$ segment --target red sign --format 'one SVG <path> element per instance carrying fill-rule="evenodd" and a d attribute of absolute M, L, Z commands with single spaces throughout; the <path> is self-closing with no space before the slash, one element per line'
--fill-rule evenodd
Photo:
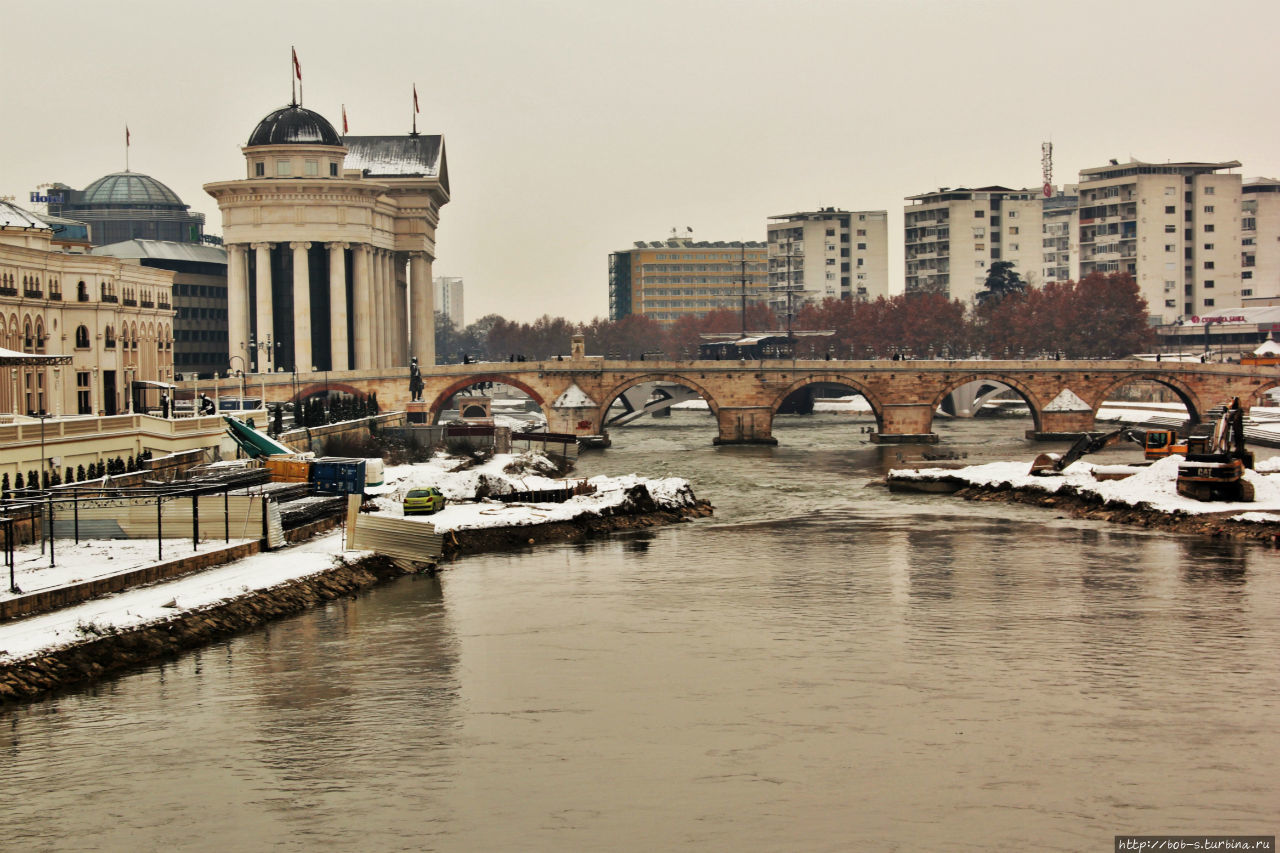
<path fill-rule="evenodd" d="M 1051 184 L 1045 183 L 1043 186 L 1043 193 L 1046 198 L 1051 197 L 1053 192 L 1053 188 Z"/>

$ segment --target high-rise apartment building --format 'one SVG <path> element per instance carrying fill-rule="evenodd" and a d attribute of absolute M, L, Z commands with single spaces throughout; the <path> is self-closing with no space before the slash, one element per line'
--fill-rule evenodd
<path fill-rule="evenodd" d="M 1043 220 L 1040 190 L 988 186 L 975 189 L 949 188 L 910 197 L 904 211 L 906 293 L 939 292 L 969 305 L 984 288 L 991 262 L 1008 260 L 1023 278 L 1033 283 L 1044 267 Z"/>
<path fill-rule="evenodd" d="M 1051 194 L 1042 199 L 1042 233 L 1043 263 L 1040 279 L 1030 278 L 1030 283 L 1034 285 L 1053 282 L 1076 281 L 1079 276 L 1079 246 L 1076 236 L 1078 232 L 1078 185 L 1071 184 L 1055 191 L 1051 188 Z"/>
<path fill-rule="evenodd" d="M 436 313 L 448 318 L 454 328 L 460 330 L 465 327 L 464 314 L 464 292 L 463 279 L 459 277 L 436 276 L 433 280 Z"/>
<path fill-rule="evenodd" d="M 766 245 L 761 242 L 697 242 L 683 238 L 674 238 L 664 241 L 636 242 L 633 249 L 611 253 L 609 257 L 609 284 L 610 320 L 619 320 L 631 314 L 645 315 L 665 325 L 685 316 L 700 316 L 717 309 L 741 307 L 743 296 L 751 303 L 763 301 L 768 286 Z"/>
<path fill-rule="evenodd" d="M 1133 161 L 1122 164 L 1114 160 L 1109 165 L 1081 170 L 1079 220 L 1080 276 L 1096 272 L 1127 272 L 1135 277 L 1153 324 L 1169 324 L 1181 317 L 1198 316 L 1241 305 L 1241 220 L 1242 184 L 1240 175 L 1226 171 L 1241 167 L 1238 161 L 1211 163 L 1186 162 L 1158 164 Z"/>
<path fill-rule="evenodd" d="M 1280 305 L 1280 180 L 1260 178 L 1242 184 L 1241 241 L 1241 303 L 1242 307 Z"/>
<path fill-rule="evenodd" d="M 826 298 L 857 299 L 866 300 L 888 295 L 888 236 L 886 211 L 852 211 L 824 208 L 817 211 L 769 216 L 768 233 L 770 300 L 775 310 L 785 310 L 788 289 L 793 308 L 805 302 L 819 302 Z"/>

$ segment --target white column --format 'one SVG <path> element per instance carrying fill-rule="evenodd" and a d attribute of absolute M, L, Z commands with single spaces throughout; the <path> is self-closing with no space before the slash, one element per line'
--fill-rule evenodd
<path fill-rule="evenodd" d="M 386 338 L 387 323 L 386 318 L 386 273 L 385 252 L 381 249 L 373 248 L 373 299 L 372 314 L 377 332 L 373 337 L 372 352 L 374 367 L 383 368 L 387 365 L 386 355 L 387 351 Z"/>
<path fill-rule="evenodd" d="M 328 244 L 329 254 L 329 302 L 331 369 L 336 371 L 349 369 L 347 323 L 346 282 L 345 252 L 349 244 L 342 242 L 332 242 Z"/>
<path fill-rule="evenodd" d="M 407 318 L 404 304 L 401 299 L 402 293 L 399 282 L 401 274 L 401 256 L 393 251 L 388 253 L 388 328 L 392 331 L 388 338 L 388 367 L 407 366 L 402 355 L 401 340 L 401 330 Z"/>
<path fill-rule="evenodd" d="M 273 332 L 273 287 L 271 265 L 271 252 L 273 244 L 268 242 L 251 244 L 256 253 L 256 271 L 255 278 L 256 290 L 255 309 L 257 340 L 265 342 Z M 251 370 L 251 364 L 247 359 L 243 364 L 245 371 Z"/>
<path fill-rule="evenodd" d="M 308 251 L 311 244 L 307 242 L 291 242 L 289 245 L 293 252 L 293 299 L 294 321 L 294 365 L 299 372 L 309 371 L 313 368 L 311 340 L 311 317 Z"/>
<path fill-rule="evenodd" d="M 365 369 L 372 367 L 372 322 L 371 248 L 368 244 L 356 244 L 353 251 L 353 296 L 355 347 L 355 369 Z"/>
<path fill-rule="evenodd" d="M 415 252 L 410 255 L 410 270 L 409 290 L 411 333 L 411 355 L 417 358 L 420 368 L 424 370 L 435 363 L 434 338 L 434 312 L 430 257 L 424 252 Z"/>
<path fill-rule="evenodd" d="M 228 244 L 227 296 L 228 314 L 228 366 L 231 362 L 231 355 L 247 359 L 247 344 L 249 337 L 250 324 L 249 319 L 246 247 L 242 244 Z"/>

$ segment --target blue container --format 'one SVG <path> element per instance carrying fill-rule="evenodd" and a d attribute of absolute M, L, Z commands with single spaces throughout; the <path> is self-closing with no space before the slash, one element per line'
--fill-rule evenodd
<path fill-rule="evenodd" d="M 310 480 L 317 494 L 363 494 L 366 480 L 366 463 L 365 459 L 338 457 L 321 457 L 313 460 L 310 471 Z"/>

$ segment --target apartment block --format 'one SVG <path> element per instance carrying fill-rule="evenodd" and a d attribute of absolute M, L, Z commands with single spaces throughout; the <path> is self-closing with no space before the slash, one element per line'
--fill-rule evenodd
<path fill-rule="evenodd" d="M 732 242 L 695 241 L 683 238 L 673 238 L 665 241 L 636 242 L 632 249 L 611 253 L 609 257 L 609 299 L 611 320 L 619 320 L 631 314 L 644 315 L 667 325 L 684 316 L 700 316 L 718 309 L 739 309 L 744 296 L 750 304 L 766 299 L 768 284 L 768 260 L 766 244 L 758 241 Z"/>
<path fill-rule="evenodd" d="M 1241 223 L 1242 183 L 1240 175 L 1227 171 L 1241 167 L 1238 161 L 1211 163 L 1190 162 L 1155 164 L 1132 160 L 1124 165 L 1114 160 L 1108 165 L 1080 171 L 1078 227 L 1081 277 L 1094 272 L 1127 272 L 1134 276 L 1148 305 L 1150 323 L 1163 324 L 1241 305 Z"/>
<path fill-rule="evenodd" d="M 433 281 L 435 304 L 435 312 L 447 318 L 455 329 L 461 330 L 465 327 L 464 314 L 464 280 L 460 277 L 436 276 Z"/>
<path fill-rule="evenodd" d="M 1246 307 L 1280 305 L 1280 180 L 1261 178 L 1242 183 L 1241 241 L 1241 306 Z"/>
<path fill-rule="evenodd" d="M 1031 278 L 1031 283 L 1037 285 L 1042 283 L 1074 281 L 1079 279 L 1079 246 L 1076 236 L 1078 232 L 1078 185 L 1070 184 L 1058 189 L 1051 188 L 1051 194 L 1042 199 L 1042 233 L 1043 263 L 1039 280 Z"/>
<path fill-rule="evenodd" d="M 849 211 L 823 207 L 816 211 L 769 216 L 768 234 L 770 301 L 776 311 L 785 311 L 788 290 L 792 306 L 796 308 L 805 302 L 819 302 L 827 298 L 867 300 L 889 295 L 887 210 Z"/>
<path fill-rule="evenodd" d="M 937 191 L 909 197 L 904 211 L 905 263 L 905 293 L 939 292 L 968 304 L 975 303 L 977 293 L 983 291 L 991 262 L 1008 260 L 1025 280 L 1035 283 L 1044 266 L 1042 192 L 1038 189 L 1013 189 L 997 185 L 979 188 L 942 188 Z"/>

